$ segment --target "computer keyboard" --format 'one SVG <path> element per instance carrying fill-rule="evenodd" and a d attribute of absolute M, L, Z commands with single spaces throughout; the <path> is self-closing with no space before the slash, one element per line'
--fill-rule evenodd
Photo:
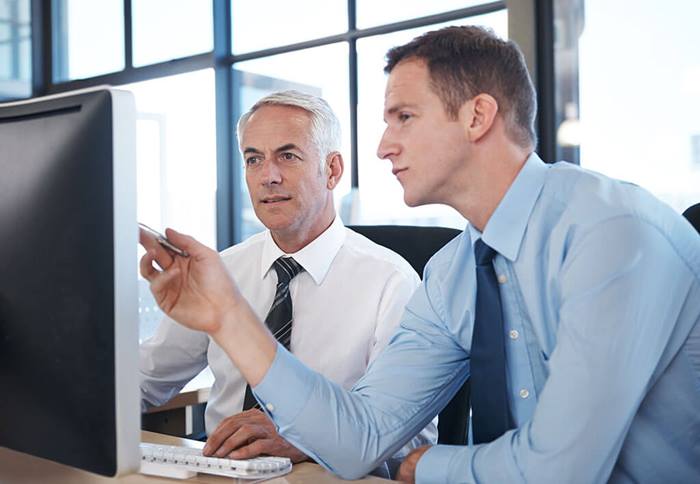
<path fill-rule="evenodd" d="M 202 455 L 201 449 L 188 447 L 141 443 L 141 473 L 183 479 L 191 478 L 197 473 L 204 473 L 242 479 L 268 479 L 289 473 L 292 469 L 291 459 L 279 457 L 261 457 L 245 460 L 236 460 L 224 458 L 206 457 Z"/>

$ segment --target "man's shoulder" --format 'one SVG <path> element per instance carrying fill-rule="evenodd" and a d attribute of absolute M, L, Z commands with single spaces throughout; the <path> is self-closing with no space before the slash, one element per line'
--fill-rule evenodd
<path fill-rule="evenodd" d="M 541 236 L 547 235 L 551 247 L 572 247 L 578 239 L 582 241 L 594 234 L 604 234 L 615 243 L 622 244 L 631 237 L 635 247 L 654 247 L 659 235 L 684 259 L 696 268 L 700 266 L 693 254 L 693 250 L 697 251 L 694 239 L 698 236 L 678 212 L 643 188 L 627 181 L 615 179 L 599 173 L 565 163 L 557 163 L 551 169 L 543 191 L 544 202 L 537 216 Z"/>
<path fill-rule="evenodd" d="M 545 199 L 549 202 L 545 209 L 560 212 L 563 216 L 559 221 L 580 227 L 593 226 L 612 219 L 627 217 L 638 219 L 642 223 L 658 227 L 665 225 L 665 219 L 677 217 L 675 211 L 643 188 L 633 183 L 615 178 L 568 163 L 559 162 L 555 164 L 550 171 L 544 190 Z"/>
<path fill-rule="evenodd" d="M 411 265 L 402 256 L 390 249 L 376 243 L 364 236 L 348 228 L 345 228 L 346 234 L 345 241 L 341 249 L 345 257 L 351 258 L 355 264 L 373 264 L 378 269 L 390 272 L 399 273 L 408 278 L 418 278 L 418 275 Z"/>

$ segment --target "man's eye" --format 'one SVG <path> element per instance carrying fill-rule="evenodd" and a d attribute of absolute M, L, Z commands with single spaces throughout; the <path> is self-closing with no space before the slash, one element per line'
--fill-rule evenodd
<path fill-rule="evenodd" d="M 281 158 L 286 161 L 292 161 L 297 159 L 298 157 L 294 154 L 289 152 L 285 152 L 281 154 Z"/>
<path fill-rule="evenodd" d="M 260 160 L 260 157 L 256 156 L 252 156 L 245 159 L 245 162 L 247 166 L 254 166 L 258 164 Z"/>
<path fill-rule="evenodd" d="M 408 113 L 399 113 L 398 116 L 399 121 L 404 122 L 408 120 L 412 117 L 412 115 Z"/>

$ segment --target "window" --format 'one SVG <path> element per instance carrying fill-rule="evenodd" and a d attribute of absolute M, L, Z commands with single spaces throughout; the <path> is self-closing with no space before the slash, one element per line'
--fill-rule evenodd
<path fill-rule="evenodd" d="M 700 99 L 700 59 L 697 54 L 700 37 L 696 24 L 700 14 L 700 3 L 682 2 L 672 7 L 660 8 L 658 2 L 647 0 L 626 4 L 596 0 L 566 0 L 555 3 L 555 66 L 557 78 L 557 102 L 559 155 L 590 169 L 639 184 L 680 211 L 700 200 Z"/>
<path fill-rule="evenodd" d="M 251 208 L 235 134 L 237 118 L 261 97 L 273 91 L 293 88 L 323 96 L 338 115 L 343 131 L 341 150 L 345 161 L 345 175 L 335 190 L 336 207 L 346 223 L 394 223 L 446 225 L 462 228 L 465 222 L 457 213 L 447 207 L 431 206 L 410 209 L 403 204 L 403 194 L 387 162 L 376 159 L 376 147 L 383 130 L 384 56 L 389 47 L 444 25 L 476 23 L 492 26 L 499 35 L 507 36 L 508 2 L 476 0 L 385 0 L 318 0 L 290 1 L 206 0 L 52 0 L 48 2 L 25 0 L 0 0 L 0 99 L 30 94 L 31 50 L 51 58 L 52 73 L 39 72 L 36 89 L 47 94 L 103 84 L 119 85 L 134 92 L 137 105 L 138 219 L 160 230 L 170 225 L 195 236 L 209 246 L 223 249 L 262 229 Z M 141 337 L 148 337 L 161 317 L 144 282 L 141 288 Z M 50 18 L 51 33 L 40 31 L 44 39 L 31 47 L 30 19 Z M 34 69 L 49 68 L 45 63 L 37 62 Z M 30 4 L 39 10 L 31 16 Z"/>
<path fill-rule="evenodd" d="M 30 0 L 0 0 L 0 100 L 22 98 L 31 96 L 31 41 Z"/>
<path fill-rule="evenodd" d="M 212 51 L 213 46 L 213 23 L 212 2 L 197 0 L 132 0 L 133 36 L 133 66 L 140 66 Z"/>
<path fill-rule="evenodd" d="M 380 2 L 373 0 L 356 0 L 357 8 L 357 24 L 358 28 L 366 28 L 436 14 L 447 11 L 461 9 L 486 3 L 482 0 L 434 0 L 429 2 L 423 1 L 418 1 L 408 2 L 404 0 L 383 0 Z"/>
<path fill-rule="evenodd" d="M 53 63 L 54 67 L 53 80 L 58 81 L 86 78 L 121 70 L 125 67 L 124 54 L 124 21 L 123 0 L 105 0 L 97 2 L 89 0 L 52 0 L 53 34 Z"/>
<path fill-rule="evenodd" d="M 160 231 L 169 226 L 190 234 L 210 247 L 216 247 L 216 176 L 214 94 L 214 75 L 211 69 L 121 86 L 134 94 L 137 111 L 137 219 Z M 141 279 L 139 285 L 141 339 L 145 339 L 154 332 L 162 316 L 150 293 L 147 282 Z M 140 248 L 139 259 L 144 253 Z"/>
<path fill-rule="evenodd" d="M 324 37 L 343 32 L 347 29 L 347 0 L 307 0 L 297 2 L 284 0 L 260 2 L 231 0 L 232 14 L 233 52 L 237 54 L 262 50 Z"/>

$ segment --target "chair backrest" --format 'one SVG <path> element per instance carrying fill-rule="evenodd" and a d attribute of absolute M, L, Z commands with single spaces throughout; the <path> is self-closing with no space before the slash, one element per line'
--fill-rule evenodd
<path fill-rule="evenodd" d="M 429 259 L 448 242 L 456 237 L 462 231 L 452 228 L 416 226 L 390 225 L 350 225 L 349 228 L 363 235 L 376 243 L 392 250 L 406 259 L 422 279 L 424 267 Z"/>
<path fill-rule="evenodd" d="M 688 219 L 695 229 L 700 233 L 700 202 L 690 207 L 683 212 L 683 216 Z"/>
<path fill-rule="evenodd" d="M 376 243 L 392 250 L 406 259 L 421 277 L 425 266 L 429 259 L 448 242 L 462 232 L 453 228 L 390 225 L 350 225 L 349 228 L 363 235 Z M 461 388 L 439 414 L 438 433 L 438 440 L 439 444 L 456 445 L 463 445 L 467 442 L 470 387 L 468 379 Z"/>

